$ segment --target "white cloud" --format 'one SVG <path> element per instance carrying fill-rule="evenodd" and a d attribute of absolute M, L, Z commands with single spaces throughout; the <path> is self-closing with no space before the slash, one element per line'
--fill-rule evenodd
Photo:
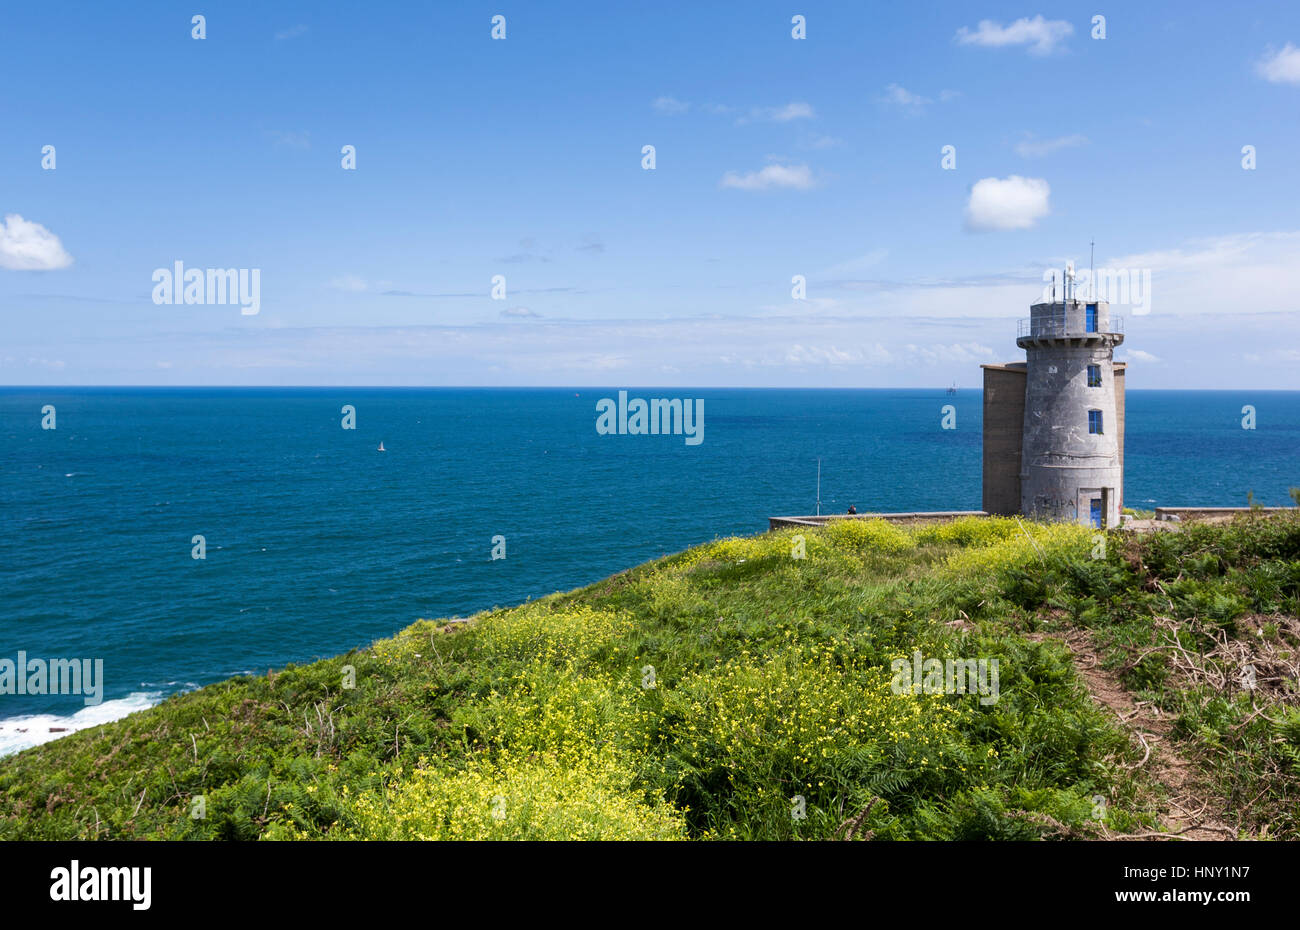
<path fill-rule="evenodd" d="M 274 37 L 278 41 L 286 40 L 295 38 L 304 34 L 308 31 L 308 26 L 304 24 L 299 24 L 287 29 L 276 32 Z"/>
<path fill-rule="evenodd" d="M 879 248 L 860 256 L 827 268 L 823 274 L 829 276 L 858 273 L 867 271 L 881 264 L 888 257 L 889 249 Z"/>
<path fill-rule="evenodd" d="M 53 360 L 42 357 L 40 358 L 30 357 L 26 360 L 29 366 L 44 368 L 56 371 L 63 371 L 66 367 L 66 362 L 63 360 Z"/>
<path fill-rule="evenodd" d="M 1300 292 L 1300 231 L 1246 233 L 1191 240 L 1185 246 L 1106 258 L 1104 266 L 1152 270 L 1152 315 L 1186 315 L 1223 313 L 1230 307 L 1232 314 L 1255 312 L 1292 314 L 1295 319 L 1295 294 Z M 1099 256 L 1098 267 L 1104 265 Z"/>
<path fill-rule="evenodd" d="M 798 102 L 793 102 L 781 107 L 767 109 L 766 114 L 771 120 L 778 122 L 784 122 L 798 119 L 813 118 L 815 114 L 812 107 L 808 103 Z"/>
<path fill-rule="evenodd" d="M 881 102 L 899 107 L 912 112 L 919 112 L 927 105 L 933 102 L 931 99 L 911 92 L 897 83 L 893 83 L 887 86 L 884 96 L 880 98 Z"/>
<path fill-rule="evenodd" d="M 941 365 L 947 366 L 960 365 L 977 366 L 993 357 L 994 353 L 993 349 L 978 342 L 973 341 L 964 343 L 921 345 L 905 344 L 902 359 L 906 364 L 930 366 Z"/>
<path fill-rule="evenodd" d="M 1129 349 L 1124 352 L 1124 360 L 1149 363 L 1155 363 L 1160 361 L 1159 357 L 1153 354 L 1140 349 Z"/>
<path fill-rule="evenodd" d="M 782 123 L 800 119 L 811 119 L 815 117 L 815 113 L 811 105 L 803 102 L 792 102 L 782 106 L 774 107 L 752 107 L 747 116 L 739 117 L 736 121 L 737 126 L 756 121 L 766 121 Z"/>
<path fill-rule="evenodd" d="M 986 47 L 998 47 L 1027 45 L 1031 54 L 1040 56 L 1050 54 L 1062 40 L 1073 33 L 1073 26 L 1065 20 L 1045 20 L 1041 14 L 1032 19 L 1022 18 L 1006 26 L 990 20 L 981 20 L 976 30 L 961 27 L 954 38 L 959 44 Z"/>
<path fill-rule="evenodd" d="M 802 144 L 804 148 L 815 149 L 825 149 L 834 147 L 842 143 L 839 138 L 829 135 L 820 135 L 809 140 Z"/>
<path fill-rule="evenodd" d="M 726 172 L 720 182 L 720 187 L 744 190 L 765 190 L 773 188 L 787 188 L 801 190 L 808 190 L 815 186 L 811 171 L 807 165 L 791 165 L 771 164 L 761 169 L 741 175 L 731 171 Z"/>
<path fill-rule="evenodd" d="M 652 107 L 658 112 L 665 115 L 677 115 L 686 112 L 690 109 L 690 104 L 676 99 L 670 96 L 661 96 L 652 101 Z"/>
<path fill-rule="evenodd" d="M 366 291 L 368 288 L 367 282 L 363 279 L 355 275 L 347 274 L 332 279 L 329 283 L 329 287 L 336 290 L 357 293 Z"/>
<path fill-rule="evenodd" d="M 841 349 L 835 346 L 805 346 L 801 344 L 794 344 L 788 349 L 783 360 L 785 364 L 799 367 L 810 366 L 861 364 L 868 360 L 861 349 Z M 889 356 L 878 344 L 872 347 L 873 357 L 871 361 L 879 363 Z"/>
<path fill-rule="evenodd" d="M 1005 179 L 987 178 L 979 180 L 972 188 L 967 208 L 966 220 L 968 228 L 978 230 L 1010 230 L 1031 228 L 1037 220 L 1048 214 L 1050 187 L 1046 180 L 1012 175 Z"/>
<path fill-rule="evenodd" d="M 1050 139 L 1026 139 L 1015 146 L 1017 153 L 1026 158 L 1042 157 L 1063 149 L 1087 144 L 1089 140 L 1084 135 L 1074 134 Z"/>
<path fill-rule="evenodd" d="M 274 138 L 274 148 L 311 149 L 310 132 L 284 131 L 273 130 L 268 133 Z"/>
<path fill-rule="evenodd" d="M 1266 80 L 1275 83 L 1300 84 L 1300 49 L 1289 42 L 1282 49 L 1275 52 L 1270 50 L 1257 65 L 1257 73 Z"/>
<path fill-rule="evenodd" d="M 26 221 L 19 214 L 8 214 L 0 225 L 0 268 L 11 270 L 55 270 L 65 268 L 72 264 L 73 260 L 63 247 L 59 237 L 38 223 Z"/>
<path fill-rule="evenodd" d="M 515 318 L 540 318 L 539 314 L 526 307 L 520 306 L 501 310 L 500 314 L 502 317 Z"/>
<path fill-rule="evenodd" d="M 797 101 L 778 106 L 753 106 L 735 118 L 735 125 L 739 126 L 754 122 L 770 122 L 783 123 L 806 119 L 814 119 L 816 115 L 813 107 L 806 102 Z M 655 112 L 665 115 L 678 115 L 689 111 L 692 107 L 691 103 L 669 96 L 660 96 L 650 103 Z M 724 116 L 737 113 L 738 108 L 720 104 L 708 103 L 698 106 L 701 111 L 714 115 Z"/>
<path fill-rule="evenodd" d="M 1300 362 L 1300 350 L 1290 349 L 1276 349 L 1263 353 L 1246 353 L 1242 355 L 1243 360 L 1251 364 L 1257 364 L 1271 362 L 1285 362 L 1289 363 Z"/>
<path fill-rule="evenodd" d="M 1109 261 L 1111 265 L 1132 268 L 1150 268 L 1157 272 L 1169 272 L 1181 274 L 1200 270 L 1238 266 L 1259 252 L 1266 251 L 1269 244 L 1280 245 L 1294 257 L 1300 246 L 1300 233 L 1252 233 L 1193 240 L 1188 248 L 1173 248 L 1119 256 Z"/>

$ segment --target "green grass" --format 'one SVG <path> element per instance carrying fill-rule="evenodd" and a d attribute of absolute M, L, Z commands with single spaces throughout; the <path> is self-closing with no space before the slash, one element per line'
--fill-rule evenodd
<path fill-rule="evenodd" d="M 1273 617 L 1274 653 L 1294 648 L 1286 619 L 1300 616 L 1300 522 L 1290 515 L 1131 539 L 1113 532 L 1102 554 L 1083 528 L 1027 524 L 1032 543 L 1014 521 L 972 518 L 937 527 L 903 529 L 878 521 L 839 521 L 828 527 L 721 540 L 631 569 L 588 587 L 448 625 L 424 620 L 364 650 L 265 676 L 233 679 L 0 760 L 0 838 L 579 838 L 828 839 L 856 818 L 855 835 L 885 839 L 1019 839 L 1155 829 L 1155 789 L 1125 767 L 1141 755 L 1113 715 L 1090 701 L 1062 645 L 1028 638 L 1029 632 L 1070 624 L 1094 631 L 1118 668 L 1159 639 L 1158 616 L 1178 620 L 1181 635 L 1235 638 L 1243 615 Z M 1183 681 L 1166 653 L 1151 652 L 1124 673 L 1126 683 L 1179 714 L 1179 733 L 1250 829 L 1297 839 L 1300 716 L 1280 689 L 1262 714 L 1203 683 Z M 894 694 L 889 663 L 917 651 L 934 658 L 998 658 L 1000 698 L 989 705 L 974 694 Z"/>

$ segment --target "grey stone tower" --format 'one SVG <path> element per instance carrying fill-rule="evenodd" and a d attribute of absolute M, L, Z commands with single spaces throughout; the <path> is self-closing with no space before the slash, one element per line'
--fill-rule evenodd
<path fill-rule="evenodd" d="M 1067 296 L 1062 300 L 1031 305 L 1031 317 L 1020 321 L 1017 342 L 1027 353 L 1019 477 L 1021 513 L 1039 520 L 1075 522 L 1100 527 L 1119 526 L 1123 476 L 1123 431 L 1122 380 L 1117 388 L 1113 349 L 1124 340 L 1121 318 L 1111 318 L 1108 302 Z"/>

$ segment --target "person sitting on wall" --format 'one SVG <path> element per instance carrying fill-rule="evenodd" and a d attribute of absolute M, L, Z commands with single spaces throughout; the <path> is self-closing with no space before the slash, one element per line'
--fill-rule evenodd
<path fill-rule="evenodd" d="M 847 515 L 856 515 L 857 513 L 856 507 L 851 504 L 847 511 Z"/>

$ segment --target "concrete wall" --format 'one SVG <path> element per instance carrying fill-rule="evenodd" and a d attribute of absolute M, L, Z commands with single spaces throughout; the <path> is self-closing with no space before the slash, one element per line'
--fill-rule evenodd
<path fill-rule="evenodd" d="M 818 515 L 769 517 L 769 531 L 778 529 L 801 526 L 823 526 L 832 521 L 878 519 L 900 525 L 925 525 L 950 522 L 964 517 L 973 516 L 983 517 L 990 515 L 982 511 L 940 511 L 936 512 L 912 512 Z"/>
<path fill-rule="evenodd" d="M 1020 513 L 1021 499 L 1020 477 L 1026 378 L 1026 363 L 1013 363 L 1005 366 L 983 365 L 983 418 L 982 509 L 990 514 L 1011 515 Z"/>
<path fill-rule="evenodd" d="M 1060 301 L 1035 304 L 1031 306 L 1031 333 L 1051 336 L 1059 332 L 1063 324 L 1065 332 L 1074 333 L 1084 333 L 1086 329 L 1086 309 L 1089 304 L 1097 304 L 1097 332 L 1104 333 L 1110 331 L 1110 314 L 1108 302 L 1097 300 L 1084 300 L 1072 299 L 1067 302 Z"/>
<path fill-rule="evenodd" d="M 1167 520 L 1174 516 L 1183 521 L 1214 521 L 1233 517 L 1238 514 L 1260 513 L 1265 514 L 1296 512 L 1296 508 L 1291 507 L 1156 507 L 1154 517 L 1158 520 Z"/>
<path fill-rule="evenodd" d="M 1119 465 L 1119 487 L 1118 491 L 1119 505 L 1122 512 L 1124 504 L 1124 454 L 1125 420 L 1125 402 L 1126 363 L 1113 363 L 1114 374 L 1116 414 L 1118 424 L 1117 433 Z"/>

